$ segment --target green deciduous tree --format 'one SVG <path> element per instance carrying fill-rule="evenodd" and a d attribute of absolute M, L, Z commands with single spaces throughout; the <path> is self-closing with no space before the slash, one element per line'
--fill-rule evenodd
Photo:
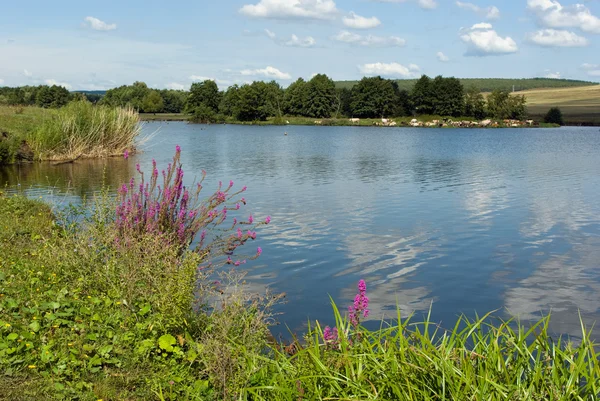
<path fill-rule="evenodd" d="M 204 105 L 210 108 L 216 113 L 218 110 L 221 99 L 221 94 L 215 81 L 211 80 L 206 80 L 202 82 L 196 82 L 191 85 L 190 91 L 187 102 L 186 109 L 188 112 L 192 112 L 197 106 Z"/>
<path fill-rule="evenodd" d="M 327 118 L 331 116 L 334 106 L 336 92 L 334 81 L 324 74 L 317 74 L 305 85 L 306 96 L 306 101 L 304 109 L 304 115 L 315 118 Z"/>
<path fill-rule="evenodd" d="M 284 99 L 284 113 L 289 115 L 300 116 L 304 115 L 305 111 L 306 97 L 306 82 L 303 78 L 299 78 L 298 80 L 294 82 L 285 90 Z"/>
<path fill-rule="evenodd" d="M 523 119 L 526 114 L 526 110 L 525 106 L 526 102 L 525 96 L 511 95 L 509 91 L 505 90 L 495 90 L 487 97 L 489 115 L 498 119 Z"/>
<path fill-rule="evenodd" d="M 375 77 L 365 77 L 352 89 L 352 98 L 351 107 L 354 116 L 365 118 L 377 118 L 394 115 L 398 104 L 398 87 L 392 81 L 384 79 L 379 76 Z"/>
<path fill-rule="evenodd" d="M 557 107 L 552 107 L 547 113 L 544 118 L 544 122 L 547 123 L 553 124 L 564 125 L 564 121 L 562 111 Z"/>
<path fill-rule="evenodd" d="M 445 78 L 441 76 L 437 76 L 430 84 L 433 107 L 433 114 L 444 116 L 459 116 L 463 113 L 464 105 L 464 90 L 462 85 L 459 80 L 453 77 Z"/>
<path fill-rule="evenodd" d="M 144 112 L 149 113 L 156 113 L 162 111 L 163 107 L 164 107 L 164 103 L 163 99 L 158 91 L 154 90 L 150 90 L 143 99 L 141 108 Z"/>
<path fill-rule="evenodd" d="M 432 114 L 434 109 L 434 103 L 432 91 L 432 83 L 430 78 L 426 75 L 422 75 L 420 79 L 416 82 L 412 90 L 411 95 L 411 102 L 415 111 L 419 114 Z"/>
<path fill-rule="evenodd" d="M 485 103 L 484 97 L 479 90 L 474 86 L 469 87 L 465 94 L 465 115 L 473 118 L 481 119 L 486 116 Z"/>

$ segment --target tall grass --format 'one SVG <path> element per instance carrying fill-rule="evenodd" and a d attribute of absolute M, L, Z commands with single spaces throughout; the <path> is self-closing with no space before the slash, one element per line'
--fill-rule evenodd
<path fill-rule="evenodd" d="M 307 345 L 296 344 L 298 351 L 292 355 L 277 349 L 273 349 L 273 357 L 263 359 L 264 366 L 251 381 L 261 384 L 245 389 L 247 398 L 265 400 L 486 400 L 597 400 L 600 393 L 600 365 L 595 345 L 590 336 L 590 331 L 582 325 L 581 341 L 577 344 L 560 338 L 554 340 L 548 332 L 549 316 L 528 327 L 513 320 L 495 320 L 488 315 L 472 320 L 462 316 L 451 331 L 442 330 L 428 318 L 423 322 L 414 322 L 411 318 L 402 320 L 398 311 L 397 321 L 373 331 L 360 327 L 354 331 L 351 322 L 341 316 L 334 304 L 339 336 L 333 345 L 325 330 L 318 325 L 306 337 Z"/>
<path fill-rule="evenodd" d="M 138 113 L 130 108 L 126 109 L 106 106 L 95 106 L 85 101 L 72 102 L 57 111 L 56 115 L 42 123 L 39 128 L 30 132 L 27 140 L 38 160 L 69 160 L 84 157 L 103 157 L 123 154 L 124 150 L 131 150 L 140 132 L 139 119 Z"/>

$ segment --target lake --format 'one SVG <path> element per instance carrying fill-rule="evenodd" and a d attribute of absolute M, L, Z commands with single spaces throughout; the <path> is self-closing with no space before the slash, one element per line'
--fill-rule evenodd
<path fill-rule="evenodd" d="M 600 317 L 600 132 L 598 128 L 522 129 L 420 129 L 400 128 L 202 125 L 174 123 L 143 123 L 144 134 L 153 134 L 141 153 L 127 160 L 119 159 L 84 161 L 64 165 L 36 164 L 0 168 L 0 184 L 24 189 L 30 196 L 40 196 L 62 205 L 98 191 L 104 182 L 114 187 L 134 176 L 137 161 L 148 171 L 152 157 L 163 167 L 171 160 L 176 143 L 182 146 L 182 160 L 189 183 L 205 169 L 208 175 L 206 188 L 212 188 L 220 180 L 248 186 L 246 211 L 258 217 L 272 216 L 272 224 L 261 227 L 250 252 L 261 245 L 264 255 L 246 265 L 249 289 L 262 291 L 267 287 L 287 294 L 275 332 L 302 331 L 309 318 L 331 325 L 333 317 L 329 303 L 330 295 L 342 309 L 352 302 L 358 279 L 365 278 L 371 303 L 371 321 L 375 324 L 384 315 L 394 317 L 397 304 L 405 315 L 427 313 L 431 305 L 433 319 L 450 329 L 461 312 L 471 316 L 498 309 L 497 314 L 504 317 L 515 315 L 526 321 L 552 311 L 552 331 L 577 335 L 579 325 L 578 310 L 589 324 Z"/>

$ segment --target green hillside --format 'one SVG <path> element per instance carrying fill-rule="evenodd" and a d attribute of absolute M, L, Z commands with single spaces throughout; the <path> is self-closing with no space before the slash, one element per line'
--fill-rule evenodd
<path fill-rule="evenodd" d="M 490 78 L 459 78 L 465 88 L 473 86 L 477 87 L 482 92 L 490 92 L 494 90 L 512 90 L 514 85 L 514 91 L 519 91 L 546 88 L 554 88 L 577 87 L 595 85 L 599 83 L 577 80 L 540 78 L 518 79 Z M 403 80 L 396 80 L 401 90 L 411 90 L 417 80 L 415 79 L 407 79 Z M 339 88 L 351 88 L 359 81 L 337 81 L 335 85 Z"/>

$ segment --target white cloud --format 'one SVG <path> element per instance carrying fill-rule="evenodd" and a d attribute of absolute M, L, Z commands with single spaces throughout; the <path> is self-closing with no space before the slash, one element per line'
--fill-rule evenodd
<path fill-rule="evenodd" d="M 581 68 L 586 71 L 586 73 L 590 76 L 596 77 L 600 77 L 600 65 L 596 64 L 593 64 L 585 63 L 583 64 L 582 64 Z"/>
<path fill-rule="evenodd" d="M 562 6 L 560 2 L 553 0 L 527 0 L 527 8 L 532 11 L 537 17 L 540 23 L 544 26 L 552 28 L 578 28 L 585 32 L 600 34 L 600 19 L 592 14 L 589 8 L 582 4 L 576 4 L 569 6 Z"/>
<path fill-rule="evenodd" d="M 4 80 L 2 79 L 0 79 L 0 85 L 3 85 L 4 84 Z"/>
<path fill-rule="evenodd" d="M 435 9 L 437 6 L 437 2 L 434 0 L 416 0 L 416 2 L 421 8 L 428 9 Z M 402 3 L 407 2 L 412 0 L 373 0 L 371 1 L 386 3 Z"/>
<path fill-rule="evenodd" d="M 392 62 L 394 63 L 376 63 L 366 64 L 359 66 L 360 72 L 365 75 L 378 75 L 390 77 L 401 77 L 406 78 L 415 76 L 415 73 L 421 69 L 416 65 L 411 63 L 408 67 L 398 63 Z"/>
<path fill-rule="evenodd" d="M 538 45 L 548 47 L 584 47 L 588 45 L 588 40 L 584 37 L 578 35 L 572 32 L 564 30 L 547 29 L 543 29 L 527 35 L 529 41 Z"/>
<path fill-rule="evenodd" d="M 312 36 L 308 36 L 304 38 L 301 38 L 294 34 L 292 34 L 289 40 L 282 39 L 278 39 L 275 33 L 265 28 L 266 35 L 276 43 L 282 46 L 295 47 L 302 47 L 307 48 L 312 47 L 316 45 L 316 40 Z"/>
<path fill-rule="evenodd" d="M 267 29 L 265 29 L 265 32 L 268 37 L 272 39 L 275 39 L 276 35 L 275 33 Z"/>
<path fill-rule="evenodd" d="M 442 62 L 448 62 L 450 60 L 444 53 L 440 51 L 441 52 L 437 52 L 436 57 L 437 55 L 438 60 Z"/>
<path fill-rule="evenodd" d="M 460 35 L 461 40 L 469 46 L 466 55 L 474 55 L 478 56 L 495 55 L 508 54 L 517 52 L 518 48 L 516 42 L 510 37 L 501 37 L 493 28 L 491 24 L 487 23 L 474 24 L 470 29 L 462 29 Z"/>
<path fill-rule="evenodd" d="M 55 85 L 57 86 L 61 86 L 69 90 L 73 87 L 69 84 L 64 82 L 59 82 L 54 79 L 47 79 L 43 82 L 48 85 L 51 86 Z"/>
<path fill-rule="evenodd" d="M 186 87 L 182 84 L 176 82 L 172 82 L 165 85 L 167 89 L 178 90 L 184 90 L 185 88 Z"/>
<path fill-rule="evenodd" d="M 240 8 L 239 12 L 249 17 L 286 19 L 290 18 L 311 19 L 317 19 L 322 20 L 329 19 L 333 19 L 338 12 L 334 0 L 261 0 L 256 4 L 248 4 Z"/>
<path fill-rule="evenodd" d="M 379 36 L 369 35 L 364 36 L 346 31 L 342 31 L 332 37 L 333 40 L 350 44 L 371 47 L 401 47 L 405 45 L 406 41 L 400 37 L 394 36 L 383 37 Z"/>
<path fill-rule="evenodd" d="M 30 78 L 28 77 L 32 77 L 33 74 L 29 71 L 26 68 L 25 70 L 24 68 L 23 73 L 24 76 Z"/>
<path fill-rule="evenodd" d="M 313 47 L 316 43 L 315 39 L 313 37 L 309 36 L 305 38 L 300 38 L 294 34 L 292 34 L 291 39 L 285 42 L 284 43 L 285 46 L 296 47 Z"/>
<path fill-rule="evenodd" d="M 476 5 L 472 3 L 468 3 L 459 1 L 456 1 L 456 4 L 459 8 L 467 10 L 472 11 L 488 19 L 496 19 L 500 17 L 500 13 L 499 9 L 495 6 L 491 6 L 483 8 Z"/>
<path fill-rule="evenodd" d="M 552 72 L 548 70 L 546 70 L 547 72 L 544 76 L 545 78 L 556 79 L 560 79 L 561 77 L 561 73 L 559 72 Z"/>
<path fill-rule="evenodd" d="M 214 78 L 203 76 L 196 75 L 192 75 L 188 78 L 192 81 L 199 82 L 208 81 L 206 80 L 215 81 L 216 83 L 216 79 Z"/>
<path fill-rule="evenodd" d="M 351 13 L 347 16 L 343 17 L 342 21 L 345 26 L 350 28 L 357 29 L 367 29 L 374 28 L 381 25 L 381 21 L 375 16 L 369 18 L 358 15 L 353 12 L 349 12 Z"/>
<path fill-rule="evenodd" d="M 84 22 L 85 20 L 85 25 L 89 27 L 94 30 L 103 31 L 115 30 L 117 27 L 117 25 L 113 23 L 114 24 L 109 24 L 94 17 L 88 16 L 89 17 L 85 17 Z"/>
<path fill-rule="evenodd" d="M 283 72 L 278 69 L 271 66 L 267 66 L 266 68 L 262 69 L 255 69 L 253 70 L 247 69 L 240 71 L 241 75 L 248 76 L 261 76 L 274 79 L 287 80 L 291 79 L 291 75 Z"/>

